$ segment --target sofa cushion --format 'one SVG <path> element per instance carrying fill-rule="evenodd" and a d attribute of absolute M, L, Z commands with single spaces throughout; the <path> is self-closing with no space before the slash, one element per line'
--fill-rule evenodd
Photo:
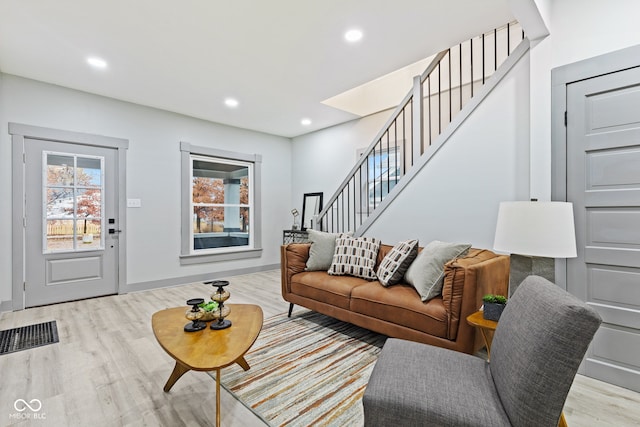
<path fill-rule="evenodd" d="M 331 276 L 324 272 L 303 272 L 291 276 L 291 292 L 302 297 L 308 298 L 348 310 L 350 303 L 350 297 L 353 289 L 369 282 L 360 278 L 344 276 Z"/>
<path fill-rule="evenodd" d="M 366 237 L 355 238 L 343 235 L 336 239 L 336 245 L 332 263 L 327 272 L 331 275 L 349 275 L 362 278 L 369 280 L 375 280 L 377 277 L 374 269 L 380 245 L 380 241 L 374 238 Z"/>
<path fill-rule="evenodd" d="M 448 318 L 444 305 L 441 298 L 434 298 L 426 303 L 422 302 L 420 296 L 412 286 L 402 283 L 386 288 L 377 282 L 367 282 L 354 288 L 351 293 L 351 299 L 350 310 L 357 313 L 407 327 L 442 338 L 447 338 Z"/>
<path fill-rule="evenodd" d="M 339 234 L 323 232 L 311 229 L 308 229 L 308 239 L 311 243 L 309 251 L 309 257 L 306 263 L 305 271 L 325 271 L 330 268 L 335 250 L 336 238 L 341 235 Z"/>
<path fill-rule="evenodd" d="M 471 246 L 470 244 L 449 243 L 438 241 L 434 241 L 425 246 L 408 269 L 405 275 L 405 281 L 415 287 L 421 297 L 422 301 L 427 301 L 441 294 L 442 290 L 444 274 L 444 266 L 447 262 L 460 256 L 467 252 Z"/>
<path fill-rule="evenodd" d="M 402 281 L 404 274 L 418 254 L 418 240 L 407 240 L 409 241 L 400 242 L 393 247 L 389 253 L 385 256 L 377 270 L 377 275 L 378 279 L 383 286 L 388 286 L 396 284 Z"/>

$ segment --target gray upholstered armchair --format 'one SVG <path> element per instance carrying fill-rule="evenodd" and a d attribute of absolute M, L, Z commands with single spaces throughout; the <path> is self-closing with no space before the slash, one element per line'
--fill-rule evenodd
<path fill-rule="evenodd" d="M 601 322 L 599 315 L 584 303 L 541 277 L 531 276 L 524 280 L 508 303 L 497 327 L 492 346 L 490 363 L 480 358 L 436 347 L 390 338 L 385 345 L 375 366 L 363 398 L 365 426 L 480 426 L 553 427 L 558 425 L 566 397 L 586 350 Z"/>

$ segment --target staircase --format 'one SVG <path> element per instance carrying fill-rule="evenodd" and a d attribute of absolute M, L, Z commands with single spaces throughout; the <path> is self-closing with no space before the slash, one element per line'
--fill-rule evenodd
<path fill-rule="evenodd" d="M 420 170 L 489 93 L 528 50 L 529 45 L 519 24 L 514 22 L 437 53 L 427 68 L 420 76 L 414 77 L 413 86 L 336 191 L 313 222 L 315 229 L 332 232 L 354 231 L 356 236 L 363 234 L 366 230 Z"/>

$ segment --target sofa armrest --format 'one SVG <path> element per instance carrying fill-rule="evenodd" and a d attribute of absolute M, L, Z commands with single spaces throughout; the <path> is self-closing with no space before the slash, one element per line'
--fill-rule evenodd
<path fill-rule="evenodd" d="M 474 330 L 466 323 L 466 317 L 479 309 L 482 305 L 482 297 L 489 293 L 507 295 L 508 291 L 510 265 L 508 256 L 496 254 L 488 250 L 474 249 L 472 248 L 465 257 L 453 260 L 445 265 L 445 275 L 442 293 L 443 301 L 449 320 L 448 339 L 458 339 L 460 333 L 466 334 Z"/>
<path fill-rule="evenodd" d="M 291 243 L 293 244 L 281 245 L 281 275 L 282 295 L 288 295 L 291 291 L 291 277 L 295 274 L 305 271 L 307 261 L 309 254 L 310 243 Z"/>

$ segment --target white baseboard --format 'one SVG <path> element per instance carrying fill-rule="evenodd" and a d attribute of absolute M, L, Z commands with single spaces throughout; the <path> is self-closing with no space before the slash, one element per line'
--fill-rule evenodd
<path fill-rule="evenodd" d="M 120 293 L 125 293 L 136 292 L 160 288 L 176 286 L 184 284 L 224 278 L 234 276 L 272 270 L 280 268 L 280 263 L 275 264 L 253 267 L 223 271 L 212 273 L 205 273 L 197 275 L 187 276 L 151 281 L 127 284 L 124 289 L 120 289 Z M 9 306 L 11 305 L 9 301 Z"/>

